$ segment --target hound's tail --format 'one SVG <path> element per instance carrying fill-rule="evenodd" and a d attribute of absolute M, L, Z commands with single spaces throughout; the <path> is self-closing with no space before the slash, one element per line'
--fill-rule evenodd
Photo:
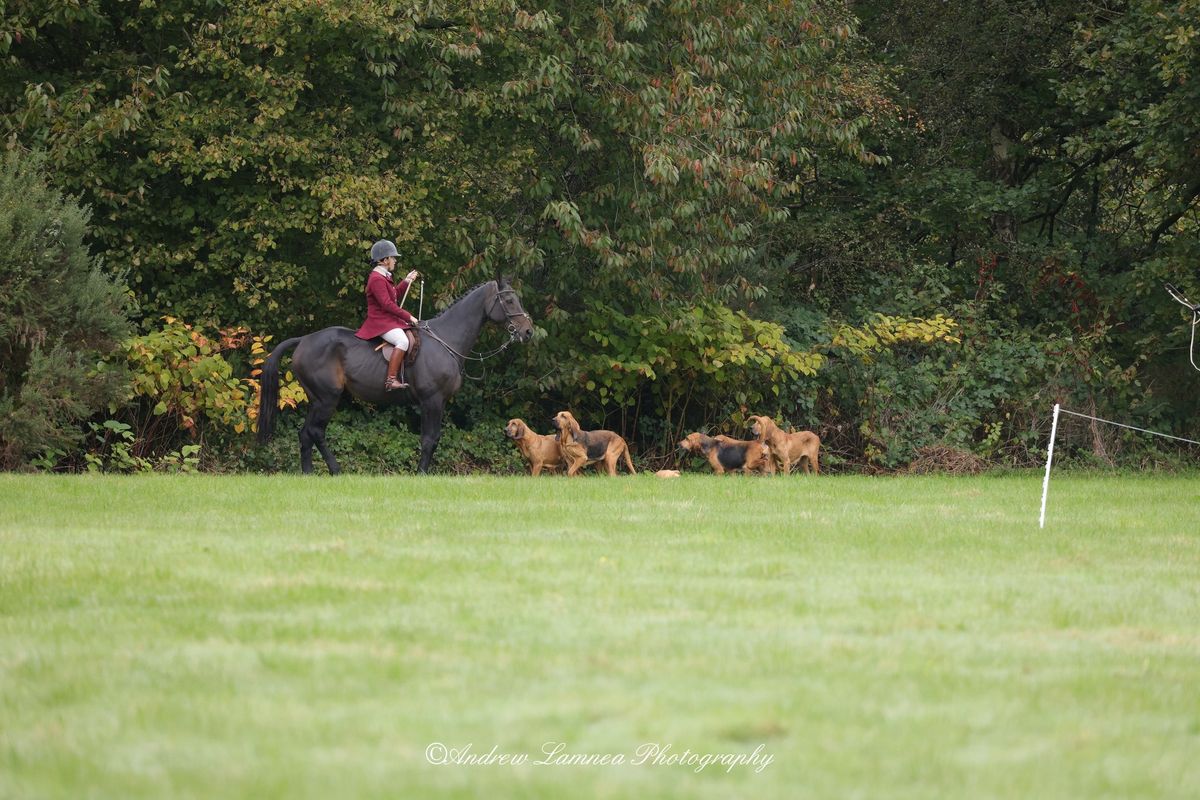
<path fill-rule="evenodd" d="M 631 474 L 636 474 L 636 472 L 631 457 L 628 445 L 626 444 L 624 451 L 624 461 L 626 466 Z"/>
<path fill-rule="evenodd" d="M 300 342 L 301 338 L 297 337 L 281 342 L 271 353 L 264 364 L 261 376 L 261 387 L 257 426 L 257 439 L 259 444 L 266 444 L 273 434 L 278 410 L 280 379 L 279 365 L 283 356 Z"/>

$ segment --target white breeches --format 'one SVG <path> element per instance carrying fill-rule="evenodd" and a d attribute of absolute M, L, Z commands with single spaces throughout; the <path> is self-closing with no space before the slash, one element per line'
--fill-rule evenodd
<path fill-rule="evenodd" d="M 406 352 L 408 348 L 408 338 L 404 330 L 400 328 L 394 328 L 382 334 L 382 338 L 390 344 Z"/>

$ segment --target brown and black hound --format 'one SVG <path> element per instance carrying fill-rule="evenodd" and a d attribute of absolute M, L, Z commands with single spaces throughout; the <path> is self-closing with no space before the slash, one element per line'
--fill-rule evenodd
<path fill-rule="evenodd" d="M 716 475 L 740 470 L 746 472 L 757 471 L 772 475 L 774 471 L 769 449 L 766 445 L 756 441 L 737 440 L 723 435 L 713 437 L 695 431 L 679 442 L 679 448 L 689 453 L 705 455 Z"/>
<path fill-rule="evenodd" d="M 802 472 L 819 474 L 819 458 L 820 438 L 814 433 L 807 431 L 788 433 L 780 429 L 769 416 L 749 416 L 751 434 L 770 448 L 773 458 L 785 475 L 790 474 L 792 465 L 799 464 Z"/>
<path fill-rule="evenodd" d="M 564 464 L 557 436 L 539 434 L 531 431 L 523 420 L 515 418 L 506 423 L 505 435 L 513 440 L 521 454 L 528 462 L 532 476 L 538 476 L 543 469 L 553 471 L 560 470 Z"/>
<path fill-rule="evenodd" d="M 578 422 L 569 411 L 562 411 L 553 416 L 553 424 L 559 432 L 558 439 L 563 458 L 567 465 L 567 476 L 574 476 L 586 465 L 596 462 L 598 471 L 602 466 L 610 476 L 616 475 L 616 467 L 622 456 L 629 473 L 636 474 L 626 441 L 618 434 L 607 430 L 582 431 Z"/>

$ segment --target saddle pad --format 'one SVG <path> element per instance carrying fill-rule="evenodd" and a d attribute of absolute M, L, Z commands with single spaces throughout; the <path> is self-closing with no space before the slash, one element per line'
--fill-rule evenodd
<path fill-rule="evenodd" d="M 415 330 L 410 330 L 406 331 L 410 336 L 410 346 L 407 352 L 404 362 L 405 366 L 411 366 L 415 361 L 421 345 L 421 335 Z M 391 345 L 377 338 L 378 344 L 374 350 L 380 353 L 385 361 L 390 361 L 391 356 L 395 348 Z"/>

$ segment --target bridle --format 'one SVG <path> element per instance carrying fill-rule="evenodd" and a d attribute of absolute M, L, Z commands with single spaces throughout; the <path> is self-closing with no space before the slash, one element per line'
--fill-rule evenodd
<path fill-rule="evenodd" d="M 528 313 L 523 310 L 519 312 L 511 312 L 504 308 L 506 316 L 508 322 L 507 329 L 510 335 L 510 342 L 515 340 L 517 332 L 516 325 L 512 320 L 523 318 L 531 322 L 533 320 Z M 510 294 L 516 297 L 517 293 L 513 288 L 503 289 L 497 288 L 496 292 L 488 302 L 485 311 L 486 315 L 490 318 L 496 302 L 500 299 L 501 295 Z"/>

